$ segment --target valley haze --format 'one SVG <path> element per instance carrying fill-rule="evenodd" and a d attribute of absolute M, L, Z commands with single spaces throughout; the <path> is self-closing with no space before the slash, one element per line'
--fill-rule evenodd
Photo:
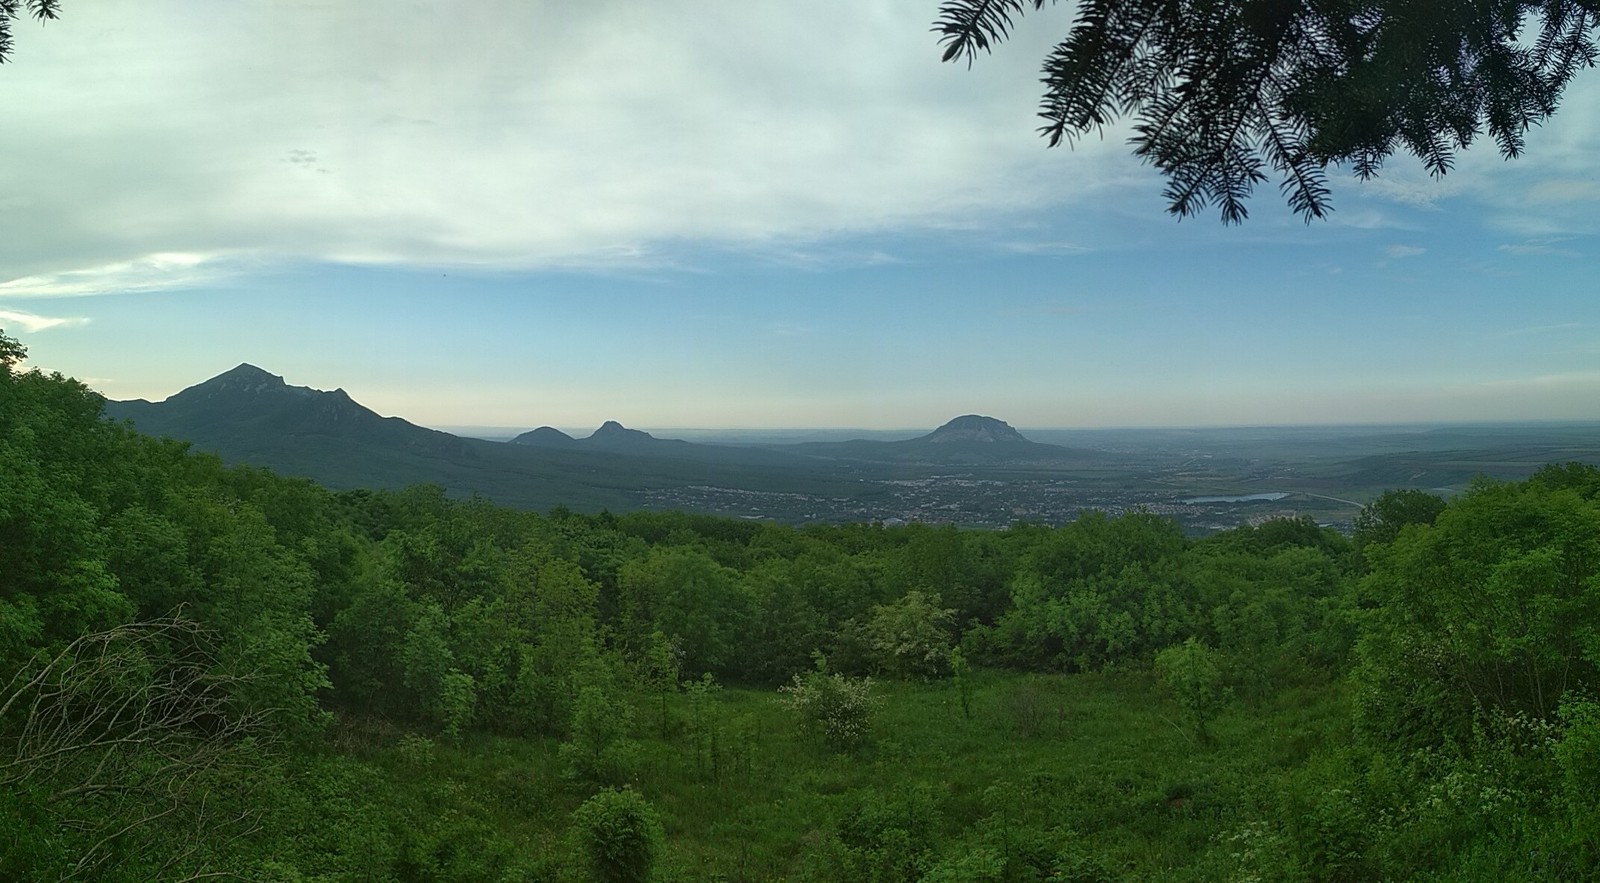
<path fill-rule="evenodd" d="M 523 508 L 566 506 L 579 511 L 673 509 L 785 522 L 921 522 L 995 528 L 1022 521 L 1062 524 L 1087 511 L 1147 511 L 1173 518 L 1194 534 L 1280 517 L 1308 516 L 1345 530 L 1359 507 L 1386 489 L 1407 486 L 1450 495 L 1478 476 L 1522 477 L 1547 461 L 1600 460 L 1600 423 L 1552 423 L 1517 425 L 1190 428 L 1020 431 L 994 417 L 972 414 L 956 417 L 929 433 L 843 430 L 704 430 L 674 439 L 608 421 L 589 433 L 541 427 L 494 439 L 454 434 L 379 415 L 342 390 L 322 391 L 296 385 L 248 363 L 159 401 L 107 401 L 107 414 L 149 433 L 181 439 L 232 462 L 263 466 L 339 489 L 437 484 L 453 495 L 476 495 Z"/>

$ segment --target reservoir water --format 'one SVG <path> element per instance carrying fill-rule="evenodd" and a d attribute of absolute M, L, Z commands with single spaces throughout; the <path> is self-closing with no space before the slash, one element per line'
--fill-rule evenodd
<path fill-rule="evenodd" d="M 1231 496 L 1204 496 L 1185 499 L 1180 502 L 1187 504 L 1220 503 L 1232 503 L 1282 500 L 1290 494 L 1279 492 Z"/>

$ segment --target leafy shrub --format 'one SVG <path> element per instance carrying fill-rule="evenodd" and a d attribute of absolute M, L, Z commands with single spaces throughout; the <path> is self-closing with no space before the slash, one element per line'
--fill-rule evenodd
<path fill-rule="evenodd" d="M 1058 855 L 1052 873 L 1047 879 L 1047 883 L 1118 883 L 1121 877 L 1101 859 L 1077 846 L 1069 846 Z"/>
<path fill-rule="evenodd" d="M 841 846 L 845 879 L 868 881 L 872 883 L 912 883 L 923 879 L 933 860 L 940 816 L 933 792 L 925 785 L 920 784 L 885 793 L 866 792 L 857 804 L 838 821 L 836 836 Z"/>
<path fill-rule="evenodd" d="M 403 736 L 396 749 L 398 756 L 411 766 L 424 767 L 433 763 L 435 747 L 434 742 L 430 739 L 419 734 L 409 733 Z"/>
<path fill-rule="evenodd" d="M 1193 721 L 1198 738 L 1203 742 L 1209 741 L 1210 735 L 1207 726 L 1226 702 L 1228 695 L 1222 683 L 1222 672 L 1214 650 L 1190 637 L 1182 644 L 1166 648 L 1157 654 L 1155 664 L 1161 682 Z"/>
<path fill-rule="evenodd" d="M 635 791 L 624 789 L 601 791 L 584 802 L 573 814 L 573 835 L 594 879 L 603 883 L 639 883 L 650 879 L 653 865 L 664 835 L 656 813 L 649 803 Z"/>
<path fill-rule="evenodd" d="M 636 771 L 639 747 L 637 742 L 627 737 L 632 721 L 632 709 L 625 703 L 617 701 L 600 687 L 588 686 L 581 689 L 575 704 L 570 740 L 562 744 L 558 751 L 568 777 L 603 784 L 620 784 L 630 779 Z"/>
<path fill-rule="evenodd" d="M 1562 725 L 1560 739 L 1553 747 L 1554 759 L 1560 775 L 1561 786 L 1557 804 L 1568 820 L 1570 838 L 1578 853 L 1587 859 L 1591 867 L 1600 860 L 1600 808 L 1595 806 L 1595 795 L 1600 792 L 1600 703 L 1584 698 L 1570 697 L 1560 706 L 1559 715 Z"/>
<path fill-rule="evenodd" d="M 442 719 L 443 731 L 452 741 L 457 740 L 472 720 L 477 697 L 475 680 L 471 675 L 452 669 L 442 679 L 440 694 L 438 701 L 438 715 Z"/>

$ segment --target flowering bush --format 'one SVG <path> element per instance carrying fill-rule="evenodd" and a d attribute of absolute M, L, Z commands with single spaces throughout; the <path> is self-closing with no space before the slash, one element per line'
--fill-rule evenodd
<path fill-rule="evenodd" d="M 873 650 L 883 671 L 894 676 L 931 678 L 943 676 L 949 670 L 949 657 L 954 631 L 955 610 L 941 607 L 940 595 L 912 591 L 892 604 L 875 606 L 866 630 Z"/>
<path fill-rule="evenodd" d="M 873 715 L 882 703 L 871 678 L 856 678 L 826 671 L 826 660 L 818 655 L 816 669 L 795 675 L 791 684 L 780 688 L 784 704 L 800 717 L 802 730 L 814 738 L 819 738 L 834 751 L 847 751 L 868 742 Z"/>

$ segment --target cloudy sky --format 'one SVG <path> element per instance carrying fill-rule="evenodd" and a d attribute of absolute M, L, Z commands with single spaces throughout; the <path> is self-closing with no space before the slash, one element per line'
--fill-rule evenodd
<path fill-rule="evenodd" d="M 1583 74 L 1521 160 L 1506 163 L 1482 143 L 1439 182 L 1402 157 L 1369 185 L 1335 174 L 1333 220 L 1306 226 L 1282 208 L 1273 185 L 1262 188 L 1243 227 L 1166 216 L 1159 179 L 1127 152 L 1124 133 L 1051 151 L 1034 135 L 1039 61 L 1071 21 L 1066 5 L 1030 16 L 1016 38 L 971 68 L 938 63 L 933 0 L 823 0 L 788 4 L 698 0 L 435 0 L 195 3 L 66 1 L 60 22 L 19 22 L 13 59 L 0 72 L 0 327 L 30 347 L 32 364 L 78 377 L 113 398 L 162 398 L 246 360 L 308 387 L 341 388 L 378 411 L 433 426 L 593 427 L 606 418 L 641 427 L 929 427 L 962 412 L 988 413 L 1027 428 L 1600 418 L 1600 70 Z"/>

